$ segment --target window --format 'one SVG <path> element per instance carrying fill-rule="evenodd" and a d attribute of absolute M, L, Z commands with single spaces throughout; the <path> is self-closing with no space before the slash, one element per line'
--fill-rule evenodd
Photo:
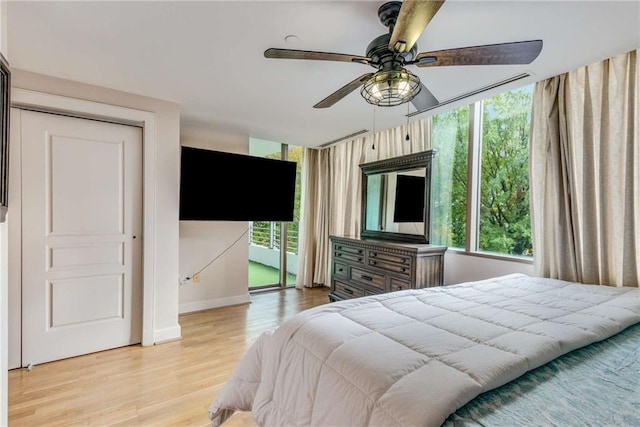
<path fill-rule="evenodd" d="M 431 242 L 456 248 L 465 248 L 466 234 L 467 199 L 467 180 L 469 132 L 469 106 L 460 108 L 437 115 L 432 118 L 432 148 L 437 152 L 432 165 L 432 195 Z"/>
<path fill-rule="evenodd" d="M 521 256 L 533 256 L 532 249 L 529 204 L 529 186 L 528 147 L 533 86 L 527 86 L 486 99 L 464 107 L 437 115 L 432 118 L 432 146 L 437 152 L 434 162 L 433 179 L 433 210 L 431 242 L 468 251 Z"/>
<path fill-rule="evenodd" d="M 515 255 L 532 255 L 529 204 L 529 171 L 528 162 L 529 154 L 528 147 L 531 111 L 532 87 L 501 94 L 483 101 L 482 142 L 480 197 L 480 212 L 478 250 Z"/>

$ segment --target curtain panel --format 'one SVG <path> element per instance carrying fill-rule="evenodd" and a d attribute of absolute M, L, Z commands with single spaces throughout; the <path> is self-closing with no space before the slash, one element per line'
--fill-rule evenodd
<path fill-rule="evenodd" d="M 639 286 L 640 202 L 640 107 L 638 61 L 638 49 L 537 83 L 534 92 L 533 114 L 530 147 L 530 170 L 532 231 L 534 250 L 534 268 L 537 275 L 585 283 L 619 286 Z"/>
<path fill-rule="evenodd" d="M 302 186 L 303 192 L 299 238 L 298 271 L 296 281 L 296 288 L 330 285 L 330 252 L 329 235 L 335 235 L 359 237 L 361 225 L 361 195 L 362 181 L 360 164 L 427 150 L 431 148 L 431 118 L 425 118 L 409 124 L 382 131 L 360 138 L 339 143 L 320 150 L 308 148 L 304 149 Z"/>

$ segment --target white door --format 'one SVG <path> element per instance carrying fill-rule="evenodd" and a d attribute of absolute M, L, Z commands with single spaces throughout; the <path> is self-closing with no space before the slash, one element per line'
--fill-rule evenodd
<path fill-rule="evenodd" d="M 22 282 L 22 365 L 36 364 L 141 342 L 142 316 L 141 233 L 142 229 L 142 132 L 140 128 L 97 121 L 22 110 L 21 130 L 22 148 Z"/>

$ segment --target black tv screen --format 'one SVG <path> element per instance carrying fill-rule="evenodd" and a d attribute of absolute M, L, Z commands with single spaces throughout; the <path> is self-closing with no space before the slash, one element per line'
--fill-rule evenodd
<path fill-rule="evenodd" d="M 396 194 L 394 208 L 394 217 L 393 221 L 397 223 L 408 222 L 424 222 L 425 194 L 425 178 L 420 176 L 402 175 L 398 175 L 396 185 Z"/>
<path fill-rule="evenodd" d="M 180 201 L 179 220 L 226 221 L 293 221 L 296 173 L 296 163 L 293 162 L 225 152 L 188 147 L 182 147 L 181 156 Z"/>

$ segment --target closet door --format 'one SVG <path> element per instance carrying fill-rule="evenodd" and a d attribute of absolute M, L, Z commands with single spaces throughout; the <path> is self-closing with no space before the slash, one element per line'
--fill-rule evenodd
<path fill-rule="evenodd" d="M 140 128 L 39 112 L 21 111 L 22 177 L 22 365 L 27 366 L 141 342 L 142 308 L 141 240 L 142 222 L 142 132 Z"/>

